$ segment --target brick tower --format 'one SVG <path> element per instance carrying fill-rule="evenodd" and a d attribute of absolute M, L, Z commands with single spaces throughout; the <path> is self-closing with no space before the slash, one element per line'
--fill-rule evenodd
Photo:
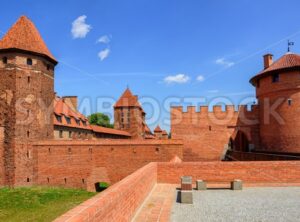
<path fill-rule="evenodd" d="M 145 134 L 145 113 L 140 104 L 138 101 L 138 97 L 132 94 L 132 93 L 128 87 L 114 106 L 114 128 L 120 130 L 124 130 L 130 133 L 133 139 L 139 139 L 144 138 Z"/>
<path fill-rule="evenodd" d="M 261 149 L 266 151 L 277 152 L 300 153 L 300 71 L 300 55 L 291 53 L 287 53 L 278 60 L 274 62 L 271 54 L 264 55 L 264 70 L 252 78 L 250 81 L 256 88 L 256 93 L 259 105 Z"/>
<path fill-rule="evenodd" d="M 33 166 L 33 153 L 30 145 L 32 141 L 47 139 L 53 138 L 53 120 L 54 80 L 54 68 L 57 63 L 55 59 L 46 46 L 34 24 L 26 17 L 22 16 L 3 37 L 0 41 L 0 109 L 1 113 L 0 118 L 0 143 L 1 171 L 0 185 L 7 185 L 11 186 L 18 185 L 30 185 L 34 179 Z"/>

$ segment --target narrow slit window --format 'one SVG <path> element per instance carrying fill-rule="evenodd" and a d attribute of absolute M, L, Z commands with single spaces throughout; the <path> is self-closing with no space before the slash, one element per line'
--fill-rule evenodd
<path fill-rule="evenodd" d="M 288 106 L 291 106 L 292 104 L 292 99 L 288 99 L 287 102 L 288 100 Z"/>
<path fill-rule="evenodd" d="M 2 60 L 3 64 L 7 64 L 8 60 L 7 57 L 3 57 Z"/>
<path fill-rule="evenodd" d="M 32 59 L 28 58 L 27 61 L 27 65 L 30 65 L 31 67 L 32 63 Z"/>
<path fill-rule="evenodd" d="M 274 83 L 279 82 L 279 74 L 273 74 L 272 77 L 272 82 Z"/>

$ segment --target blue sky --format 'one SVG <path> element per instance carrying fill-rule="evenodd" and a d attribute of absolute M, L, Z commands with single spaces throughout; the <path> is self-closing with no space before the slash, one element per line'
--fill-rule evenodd
<path fill-rule="evenodd" d="M 200 104 L 210 103 L 215 98 L 224 96 L 237 105 L 246 97 L 255 96 L 254 89 L 249 83 L 249 78 L 262 69 L 262 55 L 271 52 L 276 59 L 287 51 L 287 38 L 296 43 L 291 51 L 300 52 L 300 2 L 296 0 L 287 1 L 273 0 L 255 1 L 251 0 L 205 1 L 191 0 L 187 1 L 177 0 L 140 0 L 56 1 L 20 1 L 12 0 L 3 2 L 0 11 L 0 37 L 22 15 L 26 15 L 35 23 L 47 45 L 59 62 L 56 70 L 55 89 L 59 95 L 79 95 L 82 111 L 86 114 L 96 111 L 107 111 L 100 101 L 118 98 L 128 85 L 134 93 L 144 98 L 145 103 L 144 107 L 150 118 L 154 113 L 156 117 L 149 120 L 151 129 L 159 122 L 165 130 L 169 128 L 165 121 L 169 116 L 166 100 L 187 104 L 186 101 L 198 101 L 197 98 L 206 98 Z M 166 106 L 166 110 L 158 112 L 155 108 Z M 157 101 L 151 109 L 148 101 Z M 89 103 L 92 108 L 86 108 Z"/>

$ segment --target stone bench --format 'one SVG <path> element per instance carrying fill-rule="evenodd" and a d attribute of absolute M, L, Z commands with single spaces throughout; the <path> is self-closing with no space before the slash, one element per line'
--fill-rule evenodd
<path fill-rule="evenodd" d="M 207 185 L 208 183 L 221 184 L 226 184 L 230 183 L 230 188 L 233 190 L 242 190 L 243 186 L 243 184 L 242 180 L 236 179 L 232 181 L 209 181 L 197 180 L 196 183 L 196 189 L 199 190 L 205 190 L 207 189 Z"/>
<path fill-rule="evenodd" d="M 193 200 L 192 185 L 192 177 L 190 176 L 182 176 L 181 178 L 181 182 L 180 199 L 181 201 L 179 202 L 186 204 L 193 204 Z"/>

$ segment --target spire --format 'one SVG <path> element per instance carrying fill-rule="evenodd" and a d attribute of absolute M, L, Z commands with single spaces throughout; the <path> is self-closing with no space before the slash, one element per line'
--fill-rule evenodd
<path fill-rule="evenodd" d="M 18 20 L 10 29 L 4 36 L 0 41 L 0 50 L 9 49 L 18 49 L 32 52 L 41 54 L 46 56 L 55 62 L 57 61 L 48 49 L 39 32 L 31 20 L 30 20 L 25 16 L 21 16 Z"/>
<path fill-rule="evenodd" d="M 138 101 L 138 97 L 132 94 L 132 93 L 129 88 L 126 88 L 126 89 L 120 98 L 116 103 L 114 107 L 137 107 L 141 108 L 141 106 Z"/>

